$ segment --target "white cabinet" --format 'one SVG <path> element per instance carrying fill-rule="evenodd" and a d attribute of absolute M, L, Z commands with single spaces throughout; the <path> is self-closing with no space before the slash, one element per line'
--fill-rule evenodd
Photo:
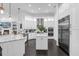
<path fill-rule="evenodd" d="M 25 52 L 25 40 L 23 39 L 19 40 L 18 40 L 6 42 L 1 42 L 0 45 L 2 49 L 2 56 L 23 56 Z"/>
<path fill-rule="evenodd" d="M 29 36 L 29 40 L 32 39 L 36 39 L 36 33 L 29 33 L 29 34 L 28 38 Z"/>
<path fill-rule="evenodd" d="M 48 40 L 46 32 L 45 34 L 37 34 L 36 39 L 36 50 L 48 50 Z"/>

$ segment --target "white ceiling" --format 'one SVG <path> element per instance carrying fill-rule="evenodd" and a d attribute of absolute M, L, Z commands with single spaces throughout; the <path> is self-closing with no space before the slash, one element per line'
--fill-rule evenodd
<path fill-rule="evenodd" d="M 56 7 L 60 6 L 62 4 L 60 3 L 12 3 L 11 6 L 11 11 L 12 15 L 17 15 L 18 13 L 18 8 L 20 8 L 21 12 L 22 13 L 29 14 L 33 16 L 38 16 L 36 15 L 40 16 L 44 16 L 45 15 L 50 16 L 54 16 L 54 15 L 56 11 Z M 4 6 L 6 13 L 9 13 L 9 4 L 7 3 L 5 3 Z M 49 5 L 49 6 L 48 7 L 48 5 Z"/>
<path fill-rule="evenodd" d="M 45 4 L 41 3 L 37 3 L 33 4 L 35 3 L 29 4 L 25 4 L 27 3 L 23 4 L 17 4 L 17 7 L 19 7 L 23 10 L 31 13 L 47 13 L 54 12 L 54 10 L 56 6 L 56 4 L 51 4 L 51 6 L 48 6 L 48 4 L 44 3 Z M 52 10 L 53 10 L 53 11 L 52 12 Z"/>

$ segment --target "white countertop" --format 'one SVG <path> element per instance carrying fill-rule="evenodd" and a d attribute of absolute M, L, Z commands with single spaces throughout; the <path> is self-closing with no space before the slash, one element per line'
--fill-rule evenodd
<path fill-rule="evenodd" d="M 0 36 L 0 43 L 12 41 L 17 40 L 21 40 L 25 38 L 20 34 L 16 35 L 6 35 Z"/>
<path fill-rule="evenodd" d="M 46 33 L 37 33 L 36 36 L 48 36 L 48 34 Z"/>

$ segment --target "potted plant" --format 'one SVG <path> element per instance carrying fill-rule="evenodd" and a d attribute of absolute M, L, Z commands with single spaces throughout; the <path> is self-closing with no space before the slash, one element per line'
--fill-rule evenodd
<path fill-rule="evenodd" d="M 45 27 L 42 25 L 37 25 L 37 27 L 38 31 L 36 32 L 44 32 L 45 31 Z"/>

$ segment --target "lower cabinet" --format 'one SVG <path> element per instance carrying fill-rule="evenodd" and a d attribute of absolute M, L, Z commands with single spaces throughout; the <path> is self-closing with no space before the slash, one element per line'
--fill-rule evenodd
<path fill-rule="evenodd" d="M 23 56 L 23 55 L 25 52 L 25 40 L 14 40 L 16 41 L 5 42 L 0 44 L 2 49 L 2 56 Z"/>
<path fill-rule="evenodd" d="M 48 41 L 47 36 L 37 36 L 36 41 L 36 50 L 48 50 Z"/>

